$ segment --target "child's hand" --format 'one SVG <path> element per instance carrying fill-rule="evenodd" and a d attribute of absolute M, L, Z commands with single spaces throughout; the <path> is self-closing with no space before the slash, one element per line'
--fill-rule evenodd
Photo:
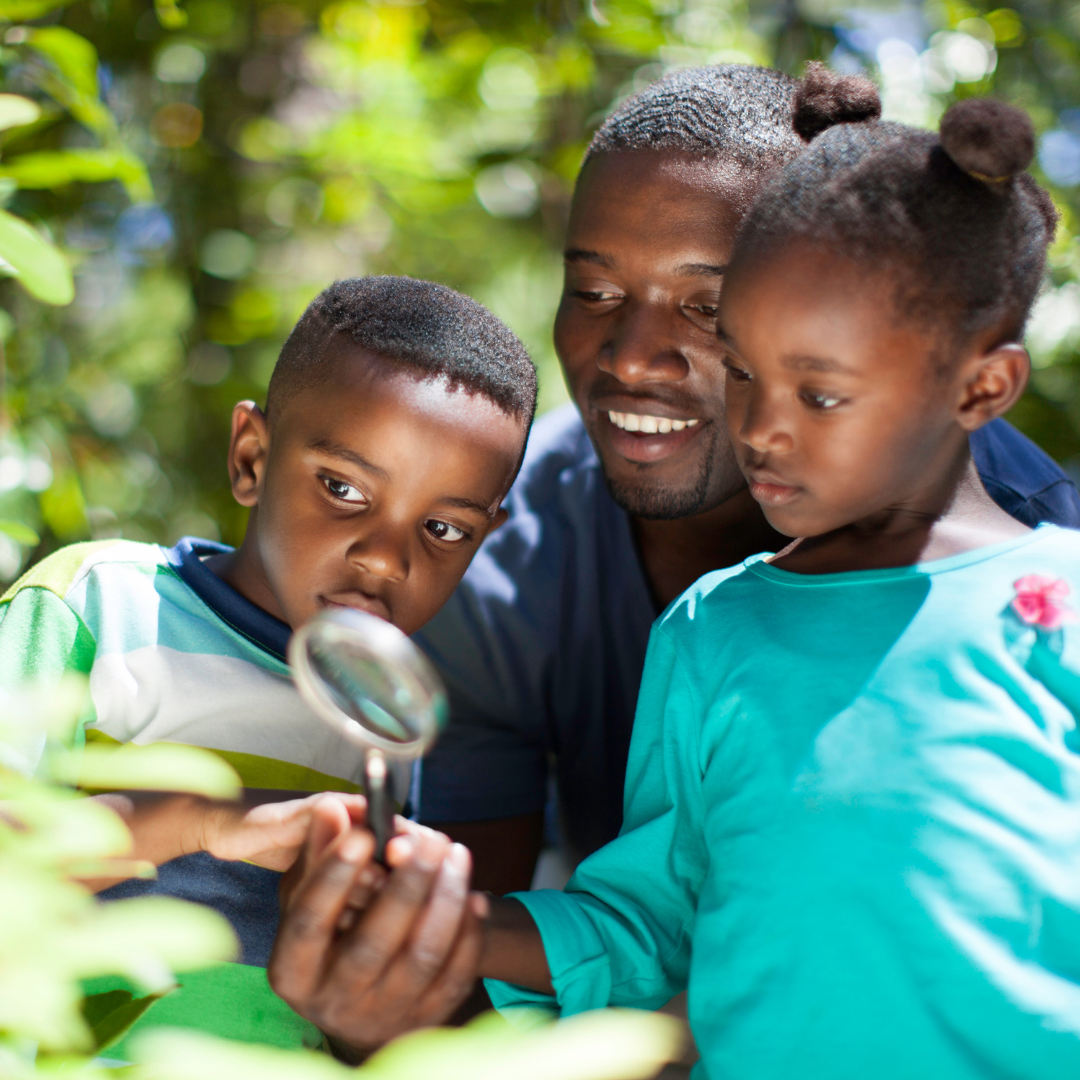
<path fill-rule="evenodd" d="M 222 860 L 242 860 L 276 871 L 286 871 L 293 865 L 309 833 L 316 804 L 333 800 L 335 813 L 346 821 L 363 822 L 366 817 L 366 802 L 362 796 L 339 793 L 319 793 L 303 799 L 261 804 L 253 808 L 216 804 L 207 807 L 200 832 L 199 848 Z"/>

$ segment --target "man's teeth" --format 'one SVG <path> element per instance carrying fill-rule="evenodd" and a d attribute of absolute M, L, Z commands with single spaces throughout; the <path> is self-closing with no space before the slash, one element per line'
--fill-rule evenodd
<path fill-rule="evenodd" d="M 627 431 L 651 434 L 666 434 L 672 431 L 679 431 L 696 425 L 700 422 L 697 418 L 686 420 L 676 420 L 666 417 L 609 411 L 609 419 L 613 425 Z"/>

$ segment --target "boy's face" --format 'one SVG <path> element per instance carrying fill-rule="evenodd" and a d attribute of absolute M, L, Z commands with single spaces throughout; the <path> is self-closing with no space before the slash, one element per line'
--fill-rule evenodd
<path fill-rule="evenodd" d="M 967 434 L 1005 409 L 1015 398 L 978 350 L 953 361 L 943 373 L 934 363 L 938 337 L 893 316 L 895 289 L 891 277 L 805 246 L 796 246 L 754 265 L 737 267 L 728 280 L 720 305 L 719 334 L 725 348 L 727 420 L 738 462 L 771 526 L 792 538 L 818 536 L 885 511 L 926 515 L 960 463 L 964 465 Z"/>
<path fill-rule="evenodd" d="M 598 453 L 607 482 L 618 502 L 631 513 L 652 518 L 677 518 L 710 510 L 745 487 L 724 431 L 724 381 L 714 321 L 724 272 L 738 227 L 760 178 L 724 168 L 714 160 L 649 151 L 600 155 L 587 163 L 578 181 L 567 232 L 565 286 L 555 325 L 555 344 L 571 392 Z"/>
<path fill-rule="evenodd" d="M 487 398 L 461 390 L 449 391 L 443 379 L 420 379 L 406 367 L 394 365 L 353 346 L 338 343 L 327 379 L 280 402 L 271 425 L 254 405 L 242 402 L 235 414 L 230 466 L 235 496 L 253 511 L 232 577 L 248 597 L 294 628 L 324 609 L 342 606 L 368 611 L 412 634 L 431 618 L 449 598 L 484 537 L 506 518 L 499 505 L 511 482 L 526 434 L 524 421 L 507 414 Z"/>

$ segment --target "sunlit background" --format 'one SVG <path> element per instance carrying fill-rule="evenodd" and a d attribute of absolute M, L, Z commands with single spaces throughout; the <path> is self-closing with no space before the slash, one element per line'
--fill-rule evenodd
<path fill-rule="evenodd" d="M 1037 172 L 1065 214 L 1053 257 L 1053 279 L 1030 328 L 1035 378 L 1013 419 L 1075 473 L 1080 467 L 1080 249 L 1074 236 L 1080 168 L 1080 5 L 1048 2 L 993 9 L 950 3 L 853 8 L 823 0 L 778 5 L 702 0 L 431 0 L 424 2 L 259 3 L 246 0 L 78 0 L 50 11 L 48 0 L 0 0 L 4 89 L 39 102 L 41 118 L 0 132 L 0 198 L 59 242 L 77 266 L 75 302 L 47 308 L 11 280 L 0 286 L 0 330 L 6 353 L 0 461 L 0 518 L 29 524 L 41 538 L 0 532 L 0 579 L 11 580 L 29 560 L 72 540 L 120 536 L 168 542 L 189 533 L 236 542 L 245 516 L 230 500 L 224 466 L 229 410 L 242 397 L 261 399 L 281 340 L 312 295 L 335 278 L 374 272 L 405 273 L 446 282 L 486 302 L 519 333 L 542 368 L 542 409 L 566 400 L 549 335 L 560 286 L 559 248 L 572 182 L 590 133 L 616 102 L 672 68 L 720 61 L 769 62 L 795 73 L 809 57 L 844 71 L 868 70 L 881 84 L 887 117 L 932 126 L 952 99 L 991 93 L 1028 108 L 1040 132 Z"/>

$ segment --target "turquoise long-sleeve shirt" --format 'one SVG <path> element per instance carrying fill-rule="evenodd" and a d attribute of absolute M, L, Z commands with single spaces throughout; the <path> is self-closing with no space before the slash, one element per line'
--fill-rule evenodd
<path fill-rule="evenodd" d="M 698 1080 L 1080 1078 L 1080 627 L 1040 601 L 1065 587 L 1019 597 L 1016 583 L 1033 574 L 1071 587 L 1065 607 L 1080 606 L 1080 533 L 1044 525 L 1021 539 L 910 568 L 822 575 L 793 575 L 759 559 L 703 578 L 667 610 L 653 629 L 632 738 L 622 833 L 581 865 L 565 891 L 519 894 L 541 931 L 559 1006 L 564 1015 L 610 1004 L 656 1008 L 689 985 L 689 1017 L 702 1057 Z M 499 1008 L 545 1000 L 518 987 L 488 982 Z"/>

